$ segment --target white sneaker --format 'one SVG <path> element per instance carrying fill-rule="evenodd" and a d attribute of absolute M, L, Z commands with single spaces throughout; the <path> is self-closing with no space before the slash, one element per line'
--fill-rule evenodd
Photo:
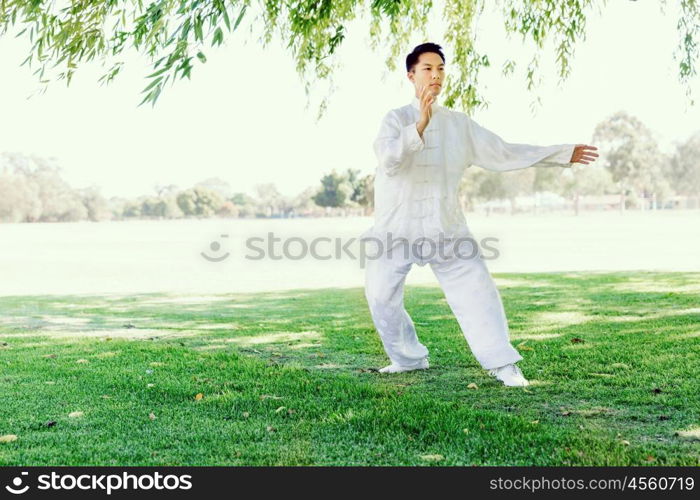
<path fill-rule="evenodd" d="M 507 386 L 529 386 L 529 381 L 525 379 L 519 367 L 515 364 L 509 364 L 498 368 L 488 370 L 488 373 L 500 380 Z"/>
<path fill-rule="evenodd" d="M 392 364 L 378 370 L 381 373 L 394 373 L 410 371 L 422 369 L 429 369 L 429 364 L 427 358 L 424 358 L 419 364 L 413 367 L 404 367 L 397 365 L 393 363 Z"/>

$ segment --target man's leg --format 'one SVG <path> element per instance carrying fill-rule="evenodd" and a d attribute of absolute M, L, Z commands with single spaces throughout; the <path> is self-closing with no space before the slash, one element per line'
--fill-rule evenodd
<path fill-rule="evenodd" d="M 473 257 L 469 242 L 458 247 L 463 257 L 448 252 L 449 258 L 431 260 L 431 267 L 442 288 L 448 303 L 458 322 L 472 353 L 484 369 L 492 369 L 513 363 L 524 359 L 510 343 L 507 321 L 499 292 L 480 254 Z"/>
<path fill-rule="evenodd" d="M 406 277 L 412 266 L 412 261 L 395 256 L 391 258 L 368 259 L 365 277 L 365 294 L 374 324 L 380 336 L 385 351 L 393 364 L 406 368 L 419 366 L 427 361 L 428 349 L 418 339 L 415 328 L 411 318 L 404 307 L 404 286 Z"/>

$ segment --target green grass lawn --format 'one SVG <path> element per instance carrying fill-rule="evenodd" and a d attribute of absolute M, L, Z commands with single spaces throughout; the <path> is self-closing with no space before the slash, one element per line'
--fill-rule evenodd
<path fill-rule="evenodd" d="M 0 298 L 0 436 L 15 435 L 0 443 L 0 465 L 686 465 L 700 465 L 700 275 L 688 273 L 600 273 L 495 274 L 509 321 L 512 342 L 525 358 L 520 364 L 531 385 L 525 388 L 505 387 L 485 372 L 474 359 L 439 287 L 406 287 L 406 305 L 430 353 L 431 369 L 399 374 L 376 373 L 388 361 L 373 326 L 362 289 L 333 289 L 183 298 L 161 294 L 130 296 L 45 296 Z"/>

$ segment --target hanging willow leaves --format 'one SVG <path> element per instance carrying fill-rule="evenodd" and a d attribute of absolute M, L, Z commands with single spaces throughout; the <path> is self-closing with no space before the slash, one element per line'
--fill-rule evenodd
<path fill-rule="evenodd" d="M 59 67 L 58 79 L 66 79 L 68 85 L 80 64 L 96 59 L 110 67 L 98 81 L 108 83 L 118 75 L 124 62 L 117 60 L 124 49 L 132 46 L 151 60 L 154 71 L 146 77 L 145 96 L 139 105 L 150 102 L 154 106 L 168 82 L 192 76 L 192 60 L 201 65 L 207 61 L 205 49 L 220 47 L 233 32 L 240 29 L 243 19 L 249 20 L 249 37 L 256 28 L 264 48 L 276 37 L 284 43 L 294 59 L 308 99 L 312 85 L 326 80 L 332 89 L 333 75 L 339 64 L 337 53 L 347 33 L 347 24 L 359 15 L 367 15 L 371 49 L 386 54 L 386 68 L 396 72 L 398 62 L 402 65 L 414 35 L 419 34 L 427 41 L 426 25 L 434 0 L 256 0 L 217 0 L 73 0 L 69 3 L 44 0 L 0 0 L 0 37 L 15 27 L 17 37 L 28 37 L 31 43 L 30 53 L 22 64 L 35 65 L 40 83 L 47 85 L 53 79 L 45 74 Z M 486 103 L 479 86 L 479 71 L 491 64 L 488 54 L 477 51 L 475 44 L 475 23 L 486 5 L 500 9 L 507 33 L 515 33 L 535 43 L 536 49 L 526 67 L 527 89 L 532 90 L 538 83 L 539 58 L 547 40 L 554 40 L 559 78 L 565 80 L 570 73 L 575 44 L 585 38 L 586 23 L 594 8 L 603 15 L 607 0 L 444 0 L 442 16 L 446 28 L 443 40 L 433 40 L 445 48 L 453 75 L 446 83 L 443 93 L 445 105 L 469 111 Z M 679 3 L 678 46 L 672 55 L 678 64 L 678 76 L 690 100 L 691 78 L 696 75 L 700 33 L 700 3 L 696 0 L 674 0 Z M 516 61 L 508 60 L 501 65 L 504 76 L 514 72 Z M 321 102 L 317 119 L 324 114 L 329 94 Z M 630 18 L 634 17 L 635 1 L 629 1 Z M 662 13 L 667 0 L 659 2 Z M 257 15 L 250 20 L 252 10 Z"/>

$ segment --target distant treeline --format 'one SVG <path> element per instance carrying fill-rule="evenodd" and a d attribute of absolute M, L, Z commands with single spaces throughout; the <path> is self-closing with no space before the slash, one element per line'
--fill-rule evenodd
<path fill-rule="evenodd" d="M 224 179 L 210 178 L 184 190 L 174 185 L 155 186 L 153 194 L 131 199 L 116 197 L 105 199 L 97 186 L 75 189 L 60 177 L 60 169 L 44 158 L 3 152 L 0 156 L 0 222 L 41 222 L 143 218 L 173 219 L 191 217 L 293 217 L 339 215 L 369 215 L 373 212 L 374 190 L 374 175 L 360 175 L 360 170 L 352 169 L 339 173 L 334 169 L 317 183 L 293 197 L 282 196 L 274 183 L 258 184 L 252 195 L 234 191 Z M 599 147 L 600 158 L 592 165 L 575 164 L 571 169 L 555 167 L 530 168 L 500 173 L 473 167 L 467 169 L 460 185 L 460 196 L 463 209 L 467 211 L 509 203 L 512 212 L 517 211 L 516 200 L 544 192 L 553 205 L 564 201 L 578 209 L 580 199 L 597 195 L 602 199 L 619 199 L 623 209 L 648 206 L 666 208 L 677 206 L 679 198 L 698 200 L 700 196 L 700 131 L 681 143 L 669 154 L 661 151 L 652 133 L 640 120 L 623 112 L 619 112 L 598 124 L 589 143 Z"/>
<path fill-rule="evenodd" d="M 287 217 L 362 214 L 371 213 L 371 188 L 373 176 L 359 177 L 359 170 L 348 169 L 343 175 L 333 171 L 321 179 L 318 187 L 306 189 L 294 197 L 283 196 L 273 183 L 256 185 L 253 196 L 242 192 L 234 193 L 227 182 L 218 178 L 209 178 L 189 188 L 181 189 L 174 185 L 154 186 L 154 194 L 131 199 L 119 197 L 106 198 L 100 194 L 100 187 L 72 188 L 61 176 L 61 169 L 44 158 L 4 152 L 0 157 L 0 222 L 59 222 L 88 220 L 95 221 L 140 218 L 171 219 L 193 217 L 238 217 L 245 218 L 268 217 Z"/>

